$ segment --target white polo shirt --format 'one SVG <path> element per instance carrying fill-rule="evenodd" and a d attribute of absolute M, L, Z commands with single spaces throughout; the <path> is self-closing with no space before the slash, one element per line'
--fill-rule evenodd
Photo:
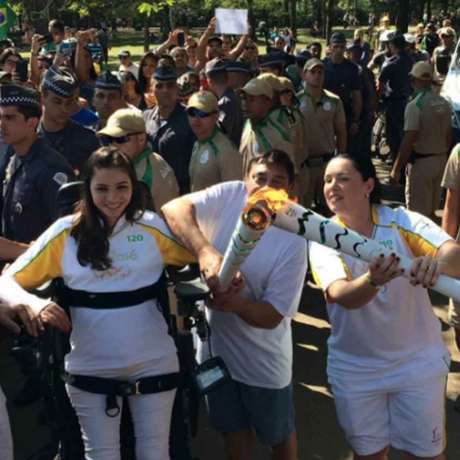
<path fill-rule="evenodd" d="M 343 384 L 366 386 L 380 385 L 382 379 L 398 384 L 440 373 L 446 373 L 449 357 L 442 340 L 440 323 L 433 311 L 427 290 L 420 286 L 413 287 L 407 278 L 398 277 L 381 288 L 372 300 L 361 308 L 350 310 L 338 304 L 328 302 L 327 307 L 332 328 L 329 340 L 328 375 L 332 384 L 337 379 Z M 402 208 L 394 209 L 384 206 L 373 207 L 374 234 L 372 238 L 384 247 L 409 258 L 425 255 L 434 256 L 438 248 L 445 242 L 452 239 L 448 235 L 426 217 Z M 311 243 L 310 259 L 314 275 L 324 291 L 334 282 L 340 279 L 353 279 L 365 273 L 369 263 L 316 243 Z"/>

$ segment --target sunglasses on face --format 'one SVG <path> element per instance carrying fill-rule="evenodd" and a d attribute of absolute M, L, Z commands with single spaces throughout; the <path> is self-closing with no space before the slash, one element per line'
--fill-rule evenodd
<path fill-rule="evenodd" d="M 102 146 L 109 146 L 114 143 L 119 144 L 123 144 L 128 142 L 131 136 L 141 133 L 132 133 L 124 136 L 115 137 L 107 136 L 101 136 L 100 139 Z"/>
<path fill-rule="evenodd" d="M 215 111 L 211 112 L 205 112 L 196 108 L 192 107 L 192 108 L 187 109 L 187 113 L 190 117 L 194 118 L 195 117 L 202 118 L 206 118 L 216 113 Z"/>

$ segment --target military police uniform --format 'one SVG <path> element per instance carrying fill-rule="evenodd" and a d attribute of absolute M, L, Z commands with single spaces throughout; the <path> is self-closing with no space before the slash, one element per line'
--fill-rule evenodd
<path fill-rule="evenodd" d="M 336 149 L 335 126 L 338 124 L 346 124 L 345 113 L 341 99 L 336 95 L 327 90 L 323 90 L 320 100 L 315 100 L 306 88 L 297 94 L 300 102 L 300 110 L 304 117 L 305 121 L 305 144 L 308 152 L 308 156 L 301 165 L 302 168 L 308 168 L 310 175 L 310 180 L 308 186 L 301 197 L 301 201 L 306 207 L 310 207 L 314 199 L 318 202 L 324 203 L 324 199 L 322 189 L 324 172 L 327 163 L 333 156 Z"/>
<path fill-rule="evenodd" d="M 100 145 L 93 131 L 84 127 L 69 119 L 64 129 L 56 132 L 52 132 L 46 131 L 42 121 L 38 130 L 50 143 L 55 149 L 65 157 L 75 171 L 80 172 L 84 164 L 89 157 Z M 73 97 L 78 87 L 78 83 L 74 75 L 66 69 L 53 66 L 48 69 L 43 78 L 42 83 L 42 89 L 56 94 L 61 97 L 68 98 Z"/>
<path fill-rule="evenodd" d="M 158 212 L 163 204 L 179 196 L 179 188 L 173 170 L 161 156 L 153 152 L 150 145 L 147 141 L 143 144 L 137 144 L 137 151 L 128 151 L 136 172 L 137 179 L 144 185 L 143 190 L 146 194 L 147 204 L 148 208 Z M 145 122 L 142 115 L 136 111 L 129 108 L 116 110 L 109 118 L 105 127 L 96 134 L 103 139 L 107 138 L 107 144 L 112 143 L 118 138 L 120 143 L 118 148 L 123 151 L 124 142 L 122 138 L 127 141 L 130 135 L 142 134 L 146 132 Z"/>
<path fill-rule="evenodd" d="M 407 167 L 406 194 L 406 204 L 409 209 L 423 214 L 430 217 L 440 204 L 441 181 L 446 161 L 446 156 L 449 148 L 448 141 L 451 128 L 451 110 L 447 101 L 430 89 L 426 91 L 419 92 L 407 105 L 405 113 L 404 131 L 417 131 L 417 137 L 413 149 L 412 157 Z"/>
<path fill-rule="evenodd" d="M 210 138 L 203 141 L 197 140 L 192 151 L 192 156 L 190 164 L 191 192 L 198 191 L 210 186 L 226 181 L 237 180 L 242 180 L 242 160 L 241 156 L 228 137 L 224 135 L 220 129 L 216 126 Z"/>
<path fill-rule="evenodd" d="M 451 152 L 447 162 L 442 180 L 441 186 L 446 189 L 452 189 L 458 193 L 460 190 L 460 144 L 456 144 Z M 456 329 L 460 329 L 460 302 L 453 301 L 453 299 L 449 299 L 448 320 L 450 325 Z M 456 238 L 457 243 L 460 243 L 460 232 L 458 230 Z M 460 231 L 460 225 L 459 226 L 458 225 Z"/>
<path fill-rule="evenodd" d="M 37 238 L 58 216 L 57 195 L 59 188 L 71 178 L 73 174 L 71 166 L 45 139 L 38 137 L 32 145 L 28 153 L 22 157 L 15 154 L 12 145 L 8 149 L 7 154 L 0 165 L 0 177 L 3 182 L 1 205 L 2 211 L 2 236 L 12 240 L 27 243 Z M 0 106 L 27 106 L 40 107 L 39 96 L 35 91 L 16 85 L 1 85 L 0 90 Z"/>
<path fill-rule="evenodd" d="M 272 119 L 273 114 L 268 113 L 265 118 L 254 124 L 251 120 L 247 120 L 244 127 L 239 151 L 242 156 L 243 164 L 243 175 L 246 171 L 249 163 L 251 159 L 262 155 L 273 149 L 281 150 L 287 154 L 295 164 L 294 150 L 288 130 L 283 126 Z M 273 90 L 269 84 L 256 78 L 249 81 L 242 90 L 245 93 L 256 96 L 265 96 L 271 99 L 273 98 Z"/>
<path fill-rule="evenodd" d="M 188 123 L 185 107 L 178 100 L 176 105 L 172 112 L 167 119 L 161 118 L 158 106 L 143 113 L 147 132 L 151 141 L 152 149 L 163 157 L 172 168 L 176 176 L 181 194 L 187 193 L 190 187 L 189 168 L 190 159 L 193 146 L 196 139 Z M 176 81 L 176 74 L 173 68 L 159 66 L 156 70 L 154 76 L 155 80 L 160 81 Z"/>
<path fill-rule="evenodd" d="M 138 180 L 144 183 L 150 191 L 153 201 L 155 211 L 159 212 L 162 206 L 169 201 L 179 196 L 179 189 L 176 178 L 172 169 L 169 165 L 159 154 L 153 152 L 149 146 L 132 161 L 133 162 Z"/>

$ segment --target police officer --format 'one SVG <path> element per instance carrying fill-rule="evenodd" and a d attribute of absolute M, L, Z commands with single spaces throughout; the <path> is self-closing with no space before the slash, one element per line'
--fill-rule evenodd
<path fill-rule="evenodd" d="M 229 87 L 236 91 L 240 89 L 250 80 L 252 76 L 252 72 L 249 65 L 242 61 L 228 61 L 226 68 L 228 75 L 228 83 Z"/>
<path fill-rule="evenodd" d="M 208 91 L 201 91 L 193 94 L 189 100 L 187 106 L 188 121 L 197 139 L 193 148 L 190 164 L 191 191 L 197 191 L 221 182 L 242 179 L 242 161 L 241 156 L 231 141 L 221 130 L 217 124 L 218 118 L 218 101 L 214 94 Z"/>
<path fill-rule="evenodd" d="M 145 186 L 148 193 L 148 201 L 152 200 L 151 208 L 158 211 L 163 204 L 179 196 L 179 190 L 173 170 L 161 156 L 153 152 L 148 140 L 143 116 L 139 112 L 129 109 L 120 109 L 111 115 L 105 127 L 96 133 L 104 145 L 113 144 L 131 159 L 135 167 L 137 177 Z"/>
<path fill-rule="evenodd" d="M 8 152 L 0 166 L 0 176 L 3 180 L 2 207 L 2 235 L 9 239 L 26 243 L 37 238 L 56 218 L 58 213 L 57 200 L 57 193 L 60 187 L 72 177 L 73 173 L 71 166 L 46 140 L 37 135 L 37 128 L 41 114 L 40 100 L 37 92 L 28 88 L 17 85 L 9 84 L 0 86 L 0 134 L 9 146 Z"/>
<path fill-rule="evenodd" d="M 404 118 L 404 111 L 408 98 L 412 91 L 410 83 L 409 75 L 413 62 L 406 50 L 406 42 L 403 34 L 396 34 L 390 38 L 389 43 L 390 49 L 392 56 L 382 70 L 379 76 L 378 91 L 384 103 L 387 142 L 390 149 L 390 156 L 389 160 L 393 161 L 397 154 L 400 146 L 403 134 Z"/>
<path fill-rule="evenodd" d="M 455 32 L 453 28 L 449 27 L 445 27 L 439 30 L 439 36 L 441 40 L 441 44 L 433 51 L 433 61 L 435 72 L 438 77 L 443 78 L 447 75 L 452 57 L 455 49 Z"/>
<path fill-rule="evenodd" d="M 38 130 L 49 142 L 54 148 L 66 158 L 74 170 L 80 172 L 89 155 L 99 147 L 99 143 L 93 131 L 78 124 L 70 119 L 78 103 L 78 83 L 73 73 L 66 68 L 53 66 L 45 73 L 41 87 L 43 114 Z"/>
<path fill-rule="evenodd" d="M 406 172 L 406 205 L 409 209 L 423 214 L 431 218 L 440 204 L 441 182 L 448 150 L 450 146 L 452 137 L 451 128 L 451 110 L 447 101 L 432 90 L 431 85 L 433 74 L 431 65 L 427 62 L 420 62 L 415 64 L 410 74 L 415 93 L 414 97 L 407 105 L 404 117 L 404 135 L 396 161 L 391 172 L 392 181 L 399 182 L 401 172 L 409 160 Z"/>
<path fill-rule="evenodd" d="M 240 142 L 244 121 L 240 102 L 232 89 L 229 85 L 228 73 L 226 68 L 227 64 L 225 60 L 219 58 L 215 58 L 207 63 L 205 67 L 206 76 L 208 81 L 209 90 L 213 92 L 218 99 L 219 111 L 219 121 L 225 133 L 230 139 L 237 148 Z"/>
<path fill-rule="evenodd" d="M 106 71 L 99 75 L 95 83 L 95 90 L 92 103 L 100 118 L 100 127 L 102 128 L 106 124 L 109 117 L 117 110 L 123 108 L 131 108 L 140 111 L 125 101 L 122 94 L 122 86 L 120 80 L 115 75 L 108 71 Z"/>
<path fill-rule="evenodd" d="M 189 166 L 193 146 L 196 139 L 189 125 L 184 105 L 180 103 L 176 72 L 173 68 L 166 66 L 159 66 L 153 74 L 152 85 L 157 104 L 153 109 L 145 111 L 143 115 L 146 125 L 146 130 L 151 140 L 153 151 L 161 155 L 173 169 L 179 186 L 180 194 L 186 193 L 190 189 Z"/>
<path fill-rule="evenodd" d="M 346 40 L 343 33 L 337 32 L 331 35 L 330 46 L 330 57 L 324 59 L 324 69 L 325 73 L 324 88 L 339 96 L 342 101 L 346 116 L 348 139 L 348 151 L 352 151 L 356 149 L 356 142 L 359 141 L 358 135 L 360 128 L 360 124 L 362 109 L 362 84 L 359 72 L 359 67 L 354 63 L 345 58 Z"/>
<path fill-rule="evenodd" d="M 310 207 L 314 199 L 318 203 L 324 203 L 322 188 L 325 166 L 332 157 L 336 150 L 341 153 L 346 151 L 347 137 L 345 114 L 341 98 L 329 91 L 324 89 L 324 80 L 325 76 L 324 63 L 316 58 L 311 58 L 304 66 L 304 77 L 305 89 L 298 93 L 300 108 L 305 120 L 305 133 L 306 157 L 301 165 L 301 172 L 305 167 L 309 172 L 309 183 L 304 186 L 303 193 L 299 198 L 306 207 Z"/>
<path fill-rule="evenodd" d="M 293 148 L 289 134 L 286 128 L 272 120 L 270 116 L 270 112 L 273 104 L 273 89 L 267 82 L 254 77 L 241 89 L 242 105 L 243 113 L 247 119 L 244 127 L 239 151 L 242 156 L 243 164 L 243 171 L 246 171 L 249 162 L 252 158 L 260 156 L 273 149 L 280 150 L 288 154 L 294 163 L 294 155 Z"/>

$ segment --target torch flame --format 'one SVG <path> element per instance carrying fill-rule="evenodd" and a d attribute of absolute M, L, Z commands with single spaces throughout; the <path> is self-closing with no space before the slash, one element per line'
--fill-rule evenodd
<path fill-rule="evenodd" d="M 281 189 L 275 189 L 268 187 L 264 187 L 251 194 L 248 199 L 246 207 L 244 211 L 247 212 L 252 208 L 258 205 L 268 208 L 271 213 L 274 214 L 283 209 L 289 201 L 289 197 L 286 191 Z"/>

